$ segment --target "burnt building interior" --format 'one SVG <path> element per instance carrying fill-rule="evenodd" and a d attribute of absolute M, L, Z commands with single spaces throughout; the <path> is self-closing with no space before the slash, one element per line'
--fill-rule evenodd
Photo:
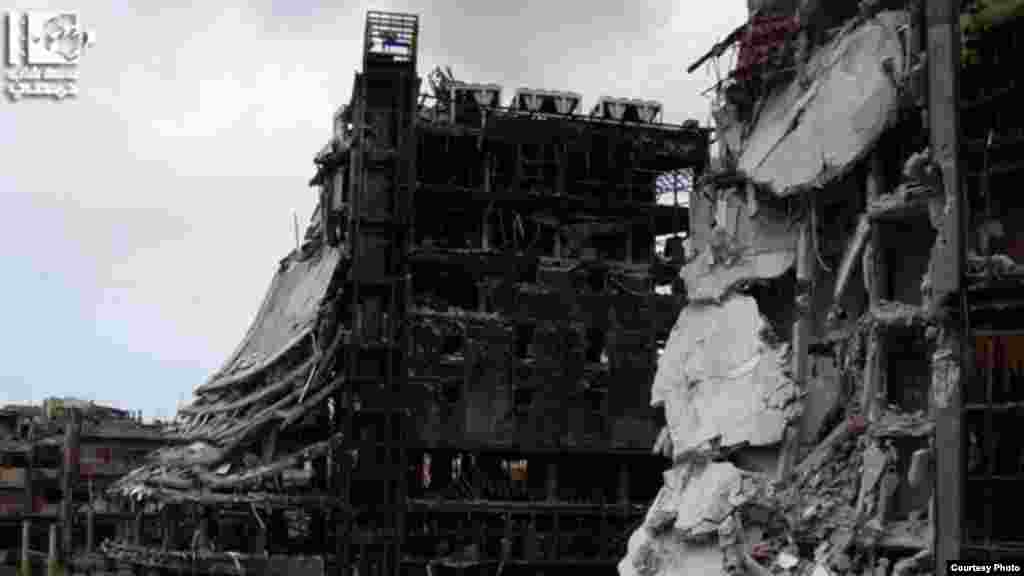
<path fill-rule="evenodd" d="M 685 169 L 696 179 L 708 163 L 709 130 L 692 121 L 680 126 L 662 123 L 659 102 L 603 96 L 590 112 L 582 112 L 579 93 L 519 88 L 505 107 L 501 85 L 458 82 L 439 70 L 428 78 L 434 91 L 423 95 L 417 68 L 418 17 L 370 11 L 366 20 L 363 70 L 355 75 L 351 102 L 334 117 L 334 137 L 316 157 L 319 204 L 300 246 L 282 261 L 260 310 L 240 347 L 179 413 L 174 434 L 179 444 L 154 453 L 147 464 L 122 478 L 114 488 L 136 515 L 130 530 L 102 546 L 112 561 L 159 570 L 290 572 L 325 569 L 338 573 L 382 574 L 614 572 L 627 538 L 660 488 L 665 459 L 650 452 L 665 417 L 649 405 L 649 388 L 662 346 L 686 298 L 677 281 L 683 256 L 678 235 L 658 254 L 654 237 L 682 233 L 689 220 L 685 205 L 659 203 L 656 180 Z"/>
<path fill-rule="evenodd" d="M 1013 58 L 1020 46 L 1022 8 L 1018 2 L 998 3 L 973 1 L 963 3 L 964 38 L 960 84 L 960 167 L 965 185 L 964 239 L 967 254 L 962 315 L 965 376 L 960 409 L 962 485 L 957 488 L 963 496 L 960 557 L 966 561 L 1024 561 L 1024 540 L 1013 511 L 1000 504 L 1020 490 L 1024 477 L 1024 448 L 1016 431 L 1024 411 L 1024 385 L 1021 381 L 1024 344 L 1024 317 L 1020 296 L 1024 278 L 1024 237 L 1017 224 L 1022 216 L 1020 195 L 1012 191 L 1024 168 L 1021 111 L 1016 99 L 1021 96 L 1021 73 Z"/>

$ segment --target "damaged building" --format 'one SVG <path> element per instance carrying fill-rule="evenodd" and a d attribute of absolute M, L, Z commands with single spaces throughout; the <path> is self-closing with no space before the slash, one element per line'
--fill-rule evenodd
<path fill-rule="evenodd" d="M 1021 562 L 1024 548 L 1005 504 L 1021 486 L 1022 450 L 1010 431 L 1019 410 L 1019 305 L 1021 258 L 1016 195 L 1008 191 L 1019 170 L 1018 70 L 1012 63 L 1021 12 L 1020 2 L 830 2 L 750 1 L 750 19 L 689 69 L 733 55 L 734 69 L 715 86 L 716 164 L 702 177 L 690 200 L 690 247 L 681 275 L 689 296 L 660 358 L 650 401 L 664 410 L 667 423 L 657 448 L 674 461 L 642 527 L 634 532 L 619 570 L 622 575 L 713 574 L 899 575 L 945 573 L 947 560 Z"/>
<path fill-rule="evenodd" d="M 354 80 L 351 101 L 332 118 L 332 137 L 315 158 L 318 207 L 299 245 L 282 260 L 244 341 L 177 416 L 168 445 L 108 489 L 122 525 L 102 544 L 103 565 L 157 573 L 476 574 L 603 572 L 645 576 L 687 574 L 900 575 L 942 573 L 946 560 L 1024 561 L 1024 545 L 1005 502 L 1020 488 L 1024 452 L 1011 429 L 1019 412 L 1021 247 L 1016 196 L 1008 192 L 1021 167 L 1015 53 L 1022 8 L 1013 2 L 749 0 L 750 17 L 690 69 L 734 55 L 732 71 L 713 87 L 715 129 L 663 123 L 660 102 L 603 96 L 587 111 L 576 92 L 457 81 L 449 70 L 435 69 L 422 87 L 417 68 L 418 18 L 372 11 L 366 21 L 363 67 Z M 658 190 L 693 182 L 665 206 Z"/>
<path fill-rule="evenodd" d="M 173 436 L 183 444 L 158 451 L 111 489 L 137 515 L 120 537 L 106 541 L 103 550 L 110 563 L 158 572 L 408 574 L 612 573 L 659 487 L 665 459 L 650 452 L 664 423 L 648 397 L 659 354 L 686 299 L 679 276 L 683 258 L 681 236 L 689 223 L 684 194 L 658 193 L 700 176 L 708 163 L 710 130 L 693 121 L 678 126 L 662 122 L 660 102 L 604 96 L 587 112 L 577 92 L 521 88 L 507 95 L 501 85 L 456 81 L 448 70 L 434 70 L 422 95 L 417 67 L 418 18 L 411 15 L 370 12 L 366 22 L 363 69 L 355 77 L 351 100 L 333 118 L 333 137 L 316 157 L 319 205 L 299 247 L 283 259 L 248 334 L 220 371 L 196 389 L 192 403 L 178 411 Z M 754 440 L 777 423 L 765 420 L 741 434 Z M 673 236 L 658 254 L 655 237 Z"/>
<path fill-rule="evenodd" d="M 0 406 L 0 574 L 14 574 L 17 568 L 23 576 L 45 573 L 44 565 L 61 559 L 63 550 L 84 555 L 94 552 L 99 541 L 115 537 L 123 523 L 124 511 L 118 508 L 116 499 L 107 496 L 106 491 L 118 478 L 143 462 L 146 456 L 166 442 L 160 423 L 143 423 L 139 414 L 73 398 L 50 398 L 40 404 Z"/>

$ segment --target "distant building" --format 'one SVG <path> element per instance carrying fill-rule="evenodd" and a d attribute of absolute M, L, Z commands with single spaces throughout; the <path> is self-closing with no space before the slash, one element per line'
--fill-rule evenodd
<path fill-rule="evenodd" d="M 114 536 L 116 505 L 106 500 L 104 491 L 113 480 L 140 464 L 145 456 L 163 443 L 162 426 L 143 423 L 139 417 L 131 412 L 72 398 L 50 398 L 37 405 L 11 405 L 0 407 L 0 565 L 14 565 L 19 556 L 22 520 L 33 520 L 30 548 L 44 553 L 47 548 L 47 526 L 59 517 L 60 506 L 65 496 L 62 481 L 65 462 L 77 463 L 77 476 L 72 494 L 74 511 L 80 516 L 91 506 L 96 513 L 95 541 Z M 72 408 L 80 414 L 81 427 L 78 454 L 68 458 L 65 452 L 65 430 Z M 76 537 L 76 547 L 86 544 Z"/>

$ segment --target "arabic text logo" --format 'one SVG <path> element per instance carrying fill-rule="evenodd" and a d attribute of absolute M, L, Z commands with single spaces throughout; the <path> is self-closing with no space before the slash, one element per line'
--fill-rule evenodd
<path fill-rule="evenodd" d="M 77 94 L 77 65 L 85 49 L 92 46 L 95 41 L 95 33 L 82 27 L 79 16 L 76 12 L 62 11 L 35 11 L 26 13 L 12 12 L 7 15 L 7 45 L 8 63 L 6 92 L 11 99 L 17 101 L 24 97 L 41 96 L 50 96 L 59 100 Z"/>

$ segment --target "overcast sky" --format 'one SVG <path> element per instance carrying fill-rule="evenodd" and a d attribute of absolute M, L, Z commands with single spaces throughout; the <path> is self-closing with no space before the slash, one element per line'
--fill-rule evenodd
<path fill-rule="evenodd" d="M 173 8 L 142 1 L 86 2 L 64 0 L 53 7 L 78 10 L 83 23 L 96 32 L 96 44 L 81 59 L 78 100 L 0 102 L 0 403 L 70 395 L 144 411 L 147 416 L 167 417 L 232 352 L 255 314 L 277 264 L 294 245 L 290 215 L 296 210 L 305 224 L 316 200 L 306 183 L 313 173 L 312 156 L 326 140 L 334 107 L 348 101 L 353 75 L 360 63 L 364 14 L 369 8 L 420 13 L 420 74 L 439 64 L 449 64 L 459 80 L 502 83 L 507 97 L 519 86 L 580 91 L 587 109 L 602 94 L 663 101 L 667 121 L 709 120 L 707 100 L 699 94 L 714 82 L 706 72 L 687 75 L 684 68 L 745 18 L 744 1 L 654 0 L 647 2 L 528 0 L 346 1 L 323 3 L 301 0 L 179 3 Z M 6 1 L 3 7 L 29 10 L 49 7 L 46 2 Z"/>

